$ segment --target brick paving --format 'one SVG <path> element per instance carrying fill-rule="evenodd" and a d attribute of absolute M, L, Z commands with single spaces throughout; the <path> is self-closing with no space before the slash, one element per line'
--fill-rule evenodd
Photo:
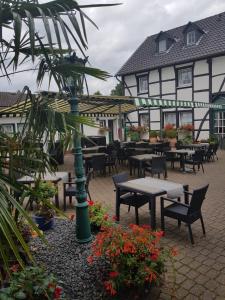
<path fill-rule="evenodd" d="M 204 164 L 205 172 L 199 171 L 196 175 L 192 173 L 182 173 L 177 170 L 168 169 L 168 180 L 182 183 L 189 184 L 190 189 L 209 183 L 209 189 L 202 209 L 206 230 L 206 236 L 203 236 L 200 221 L 196 221 L 192 226 L 195 244 L 191 245 L 188 234 L 187 228 L 183 223 L 179 230 L 176 221 L 168 218 L 165 219 L 166 229 L 166 234 L 163 240 L 163 244 L 177 247 L 179 254 L 176 259 L 175 266 L 176 271 L 175 276 L 172 267 L 168 264 L 168 271 L 165 276 L 165 283 L 161 288 L 160 294 L 157 291 L 152 299 L 180 299 L 225 300 L 225 192 L 225 151 L 220 151 L 218 155 L 220 160 Z M 93 200 L 97 200 L 103 203 L 107 207 L 113 216 L 115 212 L 115 195 L 111 175 L 104 177 L 96 176 L 90 183 L 90 190 Z M 135 215 L 133 209 L 128 213 L 126 206 L 121 205 L 121 224 L 129 224 L 135 222 Z M 150 219 L 147 205 L 139 209 L 139 218 L 141 224 L 148 224 Z M 65 165 L 60 167 L 60 170 L 73 171 L 73 159 L 71 155 L 65 155 Z M 159 201 L 157 201 L 157 225 L 160 225 Z M 73 208 L 69 208 L 69 211 Z"/>

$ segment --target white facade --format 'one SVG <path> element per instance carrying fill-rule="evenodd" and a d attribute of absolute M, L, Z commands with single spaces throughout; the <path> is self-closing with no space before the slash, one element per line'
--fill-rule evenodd
<path fill-rule="evenodd" d="M 219 92 L 225 92 L 225 86 L 223 83 L 225 76 L 225 56 L 220 56 L 218 57 L 214 57 L 210 59 L 205 59 L 194 61 L 190 61 L 189 63 L 172 65 L 151 70 L 142 74 L 141 73 L 124 76 L 123 75 L 125 95 L 129 96 L 152 97 L 176 100 L 183 100 L 205 102 L 211 102 L 210 98 L 214 94 Z M 204 108 L 197 108 L 193 109 L 177 109 L 176 126 L 180 127 L 182 120 L 182 111 L 190 112 L 192 115 L 192 123 L 194 126 L 196 134 L 201 122 L 208 110 Z M 185 86 L 178 86 L 178 70 L 187 68 L 191 68 L 192 72 L 192 83 Z M 150 109 L 150 128 L 153 130 L 160 130 L 160 116 L 159 109 L 155 110 Z M 148 94 L 139 93 L 138 88 L 138 76 L 142 75 L 147 74 L 149 86 Z M 204 139 L 209 137 L 209 115 L 203 124 L 199 139 Z M 164 125 L 166 113 L 175 111 L 175 109 L 163 109 L 163 115 L 162 126 Z M 138 113 L 133 113 L 127 117 L 132 121 L 138 120 Z M 140 112 L 148 114 L 148 110 Z"/>

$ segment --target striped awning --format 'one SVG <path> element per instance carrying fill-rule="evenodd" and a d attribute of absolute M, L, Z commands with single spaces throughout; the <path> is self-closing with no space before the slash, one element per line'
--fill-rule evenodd
<path fill-rule="evenodd" d="M 120 114 L 120 113 L 125 114 L 147 107 L 177 108 L 206 108 L 221 109 L 225 106 L 221 104 L 215 104 L 203 102 L 181 101 L 152 98 L 131 97 L 127 96 L 103 96 L 95 95 L 89 96 L 85 95 L 78 98 L 79 106 L 79 110 L 81 115 L 94 117 L 99 116 L 105 117 L 110 116 L 116 116 Z M 50 105 L 55 111 L 62 112 L 69 112 L 70 110 L 69 97 L 63 97 L 56 93 L 52 92 L 42 92 L 42 93 L 35 96 L 40 98 L 40 100 L 46 97 L 49 101 Z M 0 117 L 12 117 L 20 115 L 25 110 L 29 110 L 32 102 L 26 101 L 21 101 L 6 108 L 0 109 Z"/>
<path fill-rule="evenodd" d="M 99 116 L 106 117 L 119 115 L 119 113 L 127 113 L 133 111 L 137 109 L 132 98 L 124 96 L 94 96 L 83 96 L 78 98 L 79 106 L 79 111 L 81 115 L 93 117 Z M 56 111 L 61 112 L 70 112 L 69 98 L 61 98 L 55 93 L 43 93 L 43 95 L 37 95 L 40 99 L 44 98 L 48 98 L 50 103 L 49 106 Z M 29 110 L 31 103 L 29 100 L 19 102 L 12 106 L 0 110 L 0 117 L 8 116 L 8 117 L 20 115 L 25 110 Z"/>
<path fill-rule="evenodd" d="M 172 108 L 205 108 L 222 109 L 223 107 L 222 105 L 218 104 L 209 103 L 203 102 L 190 101 L 178 100 L 169 100 L 165 99 L 149 98 L 141 98 L 139 97 L 134 99 L 136 107 L 153 107 Z"/>

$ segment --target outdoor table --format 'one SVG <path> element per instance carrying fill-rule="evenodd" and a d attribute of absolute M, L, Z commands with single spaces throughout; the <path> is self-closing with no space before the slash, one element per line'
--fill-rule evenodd
<path fill-rule="evenodd" d="M 42 178 L 41 176 L 41 180 L 46 181 L 52 182 L 55 186 L 57 188 L 57 192 L 55 196 L 55 204 L 57 208 L 59 208 L 59 204 L 58 189 L 58 185 L 59 181 L 67 182 L 68 180 L 68 173 L 66 172 L 58 172 L 52 173 L 46 172 Z M 31 184 L 35 182 L 35 178 L 31 176 L 24 176 L 21 178 L 17 179 L 17 182 L 24 184 Z M 35 176 L 38 177 L 38 175 Z"/>
<path fill-rule="evenodd" d="M 132 176 L 132 173 L 133 167 L 135 164 L 136 162 L 138 165 L 138 177 L 140 177 L 141 176 L 143 172 L 142 173 L 143 162 L 147 162 L 152 160 L 153 157 L 160 157 L 159 155 L 153 154 L 142 154 L 140 155 L 130 156 L 128 160 L 129 160 L 130 175 Z"/>
<path fill-rule="evenodd" d="M 128 149 L 140 154 L 149 154 L 153 153 L 154 149 L 153 151 L 153 148 L 143 148 L 129 147 L 130 148 L 126 148 L 124 149 Z"/>
<path fill-rule="evenodd" d="M 88 154 L 83 154 L 83 159 L 85 162 L 85 168 L 86 174 L 87 174 L 89 166 L 88 164 L 89 162 L 92 158 L 101 156 L 108 157 L 108 154 L 104 153 L 90 153 Z"/>
<path fill-rule="evenodd" d="M 188 155 L 192 155 L 196 152 L 193 150 L 177 149 L 172 149 L 174 150 L 166 151 L 166 153 L 173 153 L 175 156 L 176 154 L 180 156 L 180 168 L 184 173 L 185 171 L 185 157 Z"/>
<path fill-rule="evenodd" d="M 171 198 L 180 198 L 184 194 L 185 200 L 185 203 L 188 203 L 188 195 L 183 192 L 188 190 L 188 185 L 185 185 L 165 180 L 157 179 L 149 177 L 140 178 L 117 184 L 116 189 L 116 216 L 119 220 L 119 208 L 120 204 L 119 203 L 120 193 L 124 191 L 129 192 L 140 193 L 149 196 L 150 218 L 151 216 L 150 224 L 152 229 L 156 229 L 156 197 L 166 194 Z"/>
<path fill-rule="evenodd" d="M 85 154 L 94 153 L 98 153 L 99 151 L 99 149 L 104 149 L 107 147 L 105 146 L 92 146 L 94 147 L 82 148 L 82 152 Z"/>
<path fill-rule="evenodd" d="M 198 144 L 193 144 L 185 145 L 182 147 L 189 149 L 203 149 L 203 148 L 205 149 L 209 147 L 209 143 L 196 143 Z"/>

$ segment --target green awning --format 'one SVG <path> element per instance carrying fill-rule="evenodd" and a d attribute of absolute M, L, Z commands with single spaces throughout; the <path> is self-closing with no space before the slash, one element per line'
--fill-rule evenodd
<path fill-rule="evenodd" d="M 155 107 L 172 108 L 176 107 L 181 108 L 208 108 L 221 109 L 224 107 L 220 104 L 215 104 L 203 102 L 190 101 L 178 100 L 156 99 L 158 98 L 139 98 L 141 97 L 133 99 L 135 100 L 135 105 L 138 107 Z"/>

